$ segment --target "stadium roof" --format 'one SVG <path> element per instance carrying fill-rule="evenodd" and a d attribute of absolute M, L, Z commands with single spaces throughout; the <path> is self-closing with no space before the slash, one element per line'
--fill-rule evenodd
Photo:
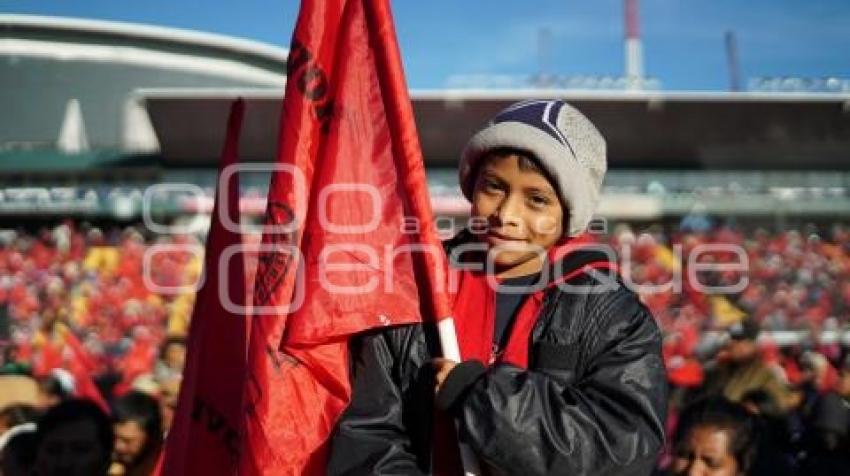
<path fill-rule="evenodd" d="M 119 22 L 37 16 L 0 14 L 0 111 L 0 151 L 56 148 L 57 138 L 68 116 L 69 105 L 74 105 L 74 129 L 86 131 L 85 143 L 96 149 L 122 150 L 133 153 L 158 149 L 156 142 L 139 147 L 141 137 L 153 135 L 137 126 L 147 120 L 145 113 L 139 114 L 130 94 L 133 90 L 146 87 L 281 88 L 285 82 L 287 50 L 258 42 L 202 32 Z"/>
<path fill-rule="evenodd" d="M 123 22 L 45 16 L 0 14 L 0 55 L 35 57 L 63 60 L 81 60 L 104 61 L 224 75 L 239 79 L 251 78 L 277 83 L 284 71 L 288 50 L 256 41 L 197 31 Z M 215 62 L 211 58 L 238 59 L 237 63 Z M 245 62 L 256 64 L 258 69 L 246 68 Z M 134 51 L 120 51 L 121 47 L 132 47 Z"/>
<path fill-rule="evenodd" d="M 428 90 L 411 92 L 426 163 L 431 166 L 454 166 L 465 141 L 494 114 L 511 102 L 532 98 L 562 98 L 576 106 L 596 124 L 608 140 L 609 162 L 615 168 L 768 169 L 850 169 L 850 94 L 798 93 L 719 93 L 697 92 L 530 90 Z M 142 89 L 135 92 L 144 103 L 160 142 L 165 163 L 178 166 L 213 163 L 219 152 L 229 101 L 238 96 L 246 98 L 248 112 L 243 131 L 243 160 L 270 160 L 274 155 L 282 92 L 276 89 L 166 89 Z"/>

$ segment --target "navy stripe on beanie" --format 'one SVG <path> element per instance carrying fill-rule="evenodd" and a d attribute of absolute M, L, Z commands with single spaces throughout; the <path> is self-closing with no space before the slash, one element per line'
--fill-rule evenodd
<path fill-rule="evenodd" d="M 502 111 L 493 119 L 492 123 L 496 124 L 504 122 L 520 122 L 536 128 L 540 130 L 570 149 L 570 151 L 575 157 L 575 152 L 569 140 L 557 126 L 557 119 L 561 109 L 565 103 L 558 100 L 530 100 L 518 103 Z"/>

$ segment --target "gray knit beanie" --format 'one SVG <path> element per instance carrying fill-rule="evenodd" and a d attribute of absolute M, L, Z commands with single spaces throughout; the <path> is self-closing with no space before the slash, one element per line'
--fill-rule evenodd
<path fill-rule="evenodd" d="M 489 151 L 500 148 L 513 148 L 526 151 L 534 156 L 555 182 L 555 187 L 569 212 L 569 222 L 565 229 L 565 235 L 574 236 L 584 232 L 596 209 L 607 165 L 605 140 L 593 124 L 575 108 L 560 100 L 530 100 L 513 104 L 499 113 L 487 126 L 472 137 L 463 151 L 459 168 L 460 185 L 464 196 L 471 201 L 475 180 L 472 175 L 479 161 Z"/>

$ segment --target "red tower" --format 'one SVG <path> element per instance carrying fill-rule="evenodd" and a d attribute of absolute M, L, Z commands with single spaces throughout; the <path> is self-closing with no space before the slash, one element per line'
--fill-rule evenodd
<path fill-rule="evenodd" d="M 630 89 L 641 89 L 644 75 L 643 70 L 643 61 L 642 48 L 639 31 L 639 21 L 638 0 L 624 0 L 625 12 L 625 74 L 629 81 L 629 85 Z"/>

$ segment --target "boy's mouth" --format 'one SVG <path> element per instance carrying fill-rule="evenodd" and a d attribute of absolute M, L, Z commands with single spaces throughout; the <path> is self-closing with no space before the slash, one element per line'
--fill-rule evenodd
<path fill-rule="evenodd" d="M 486 233 L 487 241 L 493 244 L 516 244 L 520 243 L 524 241 L 522 238 L 518 238 L 505 235 L 499 233 L 491 230 Z"/>

